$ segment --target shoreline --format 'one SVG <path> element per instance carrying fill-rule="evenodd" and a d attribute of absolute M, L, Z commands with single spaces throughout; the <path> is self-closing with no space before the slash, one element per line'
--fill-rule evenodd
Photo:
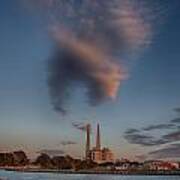
<path fill-rule="evenodd" d="M 114 171 L 107 171 L 85 170 L 81 170 L 77 171 L 71 170 L 66 170 L 50 169 L 46 169 L 22 168 L 2 168 L 7 171 L 12 171 L 26 173 L 52 173 L 69 174 L 83 174 L 98 175 L 96 174 L 103 175 L 129 175 L 150 176 L 180 176 L 180 170 L 175 170 L 171 171 L 165 170 L 167 171 L 143 171 L 139 170 L 133 171 L 128 170 Z"/>

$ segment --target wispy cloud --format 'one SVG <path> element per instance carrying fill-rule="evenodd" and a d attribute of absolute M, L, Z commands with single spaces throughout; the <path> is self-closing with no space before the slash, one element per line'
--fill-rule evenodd
<path fill-rule="evenodd" d="M 50 155 L 48 156 L 52 156 L 63 155 L 65 152 L 63 150 L 57 149 L 43 149 L 37 152 L 38 153 L 44 153 Z"/>
<path fill-rule="evenodd" d="M 130 134 L 125 134 L 124 137 L 129 143 L 133 144 L 137 144 L 143 146 L 152 146 L 164 144 L 168 142 L 168 140 L 164 139 L 157 139 L 154 137 L 149 135 L 141 134 L 134 133 Z"/>
<path fill-rule="evenodd" d="M 72 126 L 76 129 L 83 131 L 86 131 L 87 127 L 87 124 L 86 123 L 78 122 L 72 122 Z"/>
<path fill-rule="evenodd" d="M 177 118 L 176 118 L 170 121 L 173 123 L 180 123 L 180 117 L 179 117 Z"/>
<path fill-rule="evenodd" d="M 176 141 L 180 141 L 180 130 L 178 130 L 167 134 L 163 136 L 163 138 L 168 140 L 169 141 L 173 142 Z"/>
<path fill-rule="evenodd" d="M 144 128 L 142 129 L 145 131 L 157 130 L 168 129 L 174 128 L 177 127 L 173 124 L 159 124 L 155 125 L 151 125 Z"/>
<path fill-rule="evenodd" d="M 180 117 L 178 117 L 174 119 L 160 124 L 155 124 L 143 127 L 139 129 L 135 129 L 133 128 L 127 129 L 124 133 L 124 137 L 129 143 L 133 144 L 137 144 L 143 146 L 150 146 L 161 145 L 169 143 L 174 143 L 172 142 L 180 141 L 180 129 L 178 125 L 180 122 Z M 155 133 L 151 132 L 153 131 L 156 130 L 161 135 L 156 134 L 157 135 L 152 135 Z M 176 112 L 178 110 L 179 112 L 179 108 L 176 108 Z M 172 130 L 171 131 L 171 132 L 168 131 Z"/>
<path fill-rule="evenodd" d="M 76 145 L 77 143 L 74 141 L 61 141 L 60 144 L 64 146 L 72 145 Z"/>
<path fill-rule="evenodd" d="M 138 129 L 130 128 L 126 130 L 125 133 L 125 134 L 129 134 L 138 133 L 140 131 Z"/>
<path fill-rule="evenodd" d="M 169 158 L 180 158 L 180 143 L 178 144 L 173 144 L 161 149 L 154 151 L 149 152 L 148 155 L 154 158 L 160 158 L 158 159 Z"/>
<path fill-rule="evenodd" d="M 180 107 L 176 107 L 178 108 L 174 108 L 174 110 L 175 112 L 180 113 Z"/>

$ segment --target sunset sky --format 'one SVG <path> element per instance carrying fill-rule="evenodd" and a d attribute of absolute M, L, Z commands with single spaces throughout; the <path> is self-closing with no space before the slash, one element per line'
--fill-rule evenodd
<path fill-rule="evenodd" d="M 84 153 L 85 134 L 74 126 L 73 123 L 91 123 L 93 132 L 94 133 L 97 122 L 100 122 L 101 131 L 102 145 L 110 147 L 114 151 L 117 158 L 125 157 L 132 158 L 139 156 L 154 158 L 180 158 L 180 68 L 180 4 L 179 0 L 165 1 L 157 1 L 164 9 L 163 16 L 160 20 L 160 25 L 154 26 L 155 34 L 149 47 L 128 62 L 128 77 L 122 81 L 115 100 L 106 102 L 92 107 L 87 104 L 85 96 L 82 92 L 82 87 L 75 87 L 71 98 L 67 100 L 70 108 L 69 113 L 64 116 L 60 113 L 55 111 L 52 105 L 47 84 L 47 64 L 48 60 L 52 55 L 54 45 L 48 31 L 49 27 L 46 20 L 42 19 L 41 12 L 37 12 L 37 9 L 22 0 L 1 0 L 0 5 L 0 20 L 1 24 L 0 33 L 0 151 L 6 150 L 23 149 L 33 154 L 42 150 L 63 153 L 61 152 L 70 153 L 75 156 L 82 157 Z M 93 145 L 95 135 L 92 134 Z M 77 6 L 80 1 L 77 0 Z"/>

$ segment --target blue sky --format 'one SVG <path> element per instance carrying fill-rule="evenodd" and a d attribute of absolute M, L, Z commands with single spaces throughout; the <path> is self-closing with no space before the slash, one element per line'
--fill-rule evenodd
<path fill-rule="evenodd" d="M 167 13 L 168 15 L 163 25 L 159 28 L 151 46 L 139 57 L 133 62 L 133 66 L 130 70 L 130 75 L 128 79 L 124 81 L 119 91 L 117 101 L 104 104 L 95 108 L 89 107 L 85 104 L 79 89 L 70 101 L 72 112 L 67 117 L 63 117 L 53 110 L 50 100 L 48 92 L 46 72 L 47 72 L 47 61 L 52 49 L 52 43 L 47 34 L 45 23 L 37 16 L 32 16 L 31 12 L 16 0 L 2 0 L 0 7 L 0 20 L 1 24 L 0 35 L 0 149 L 5 149 L 24 148 L 31 151 L 36 151 L 40 149 L 59 149 L 64 148 L 59 144 L 63 140 L 69 140 L 76 141 L 79 145 L 84 145 L 84 134 L 73 128 L 71 122 L 75 122 L 90 121 L 95 129 L 96 122 L 100 122 L 102 131 L 102 136 L 104 145 L 110 146 L 115 152 L 118 157 L 126 156 L 129 157 L 148 151 L 149 147 L 141 147 L 128 143 L 123 137 L 123 133 L 129 128 L 140 128 L 155 124 L 161 124 L 175 118 L 177 113 L 173 112 L 173 108 L 180 107 L 180 27 L 180 13 L 178 10 L 179 4 L 178 0 L 173 0 L 173 8 L 169 8 Z M 71 151 L 76 155 L 82 155 L 83 146 L 73 145 L 72 148 L 65 148 L 68 152 Z M 151 150 L 157 147 L 150 147 Z M 170 0 L 168 5 L 171 6 Z"/>

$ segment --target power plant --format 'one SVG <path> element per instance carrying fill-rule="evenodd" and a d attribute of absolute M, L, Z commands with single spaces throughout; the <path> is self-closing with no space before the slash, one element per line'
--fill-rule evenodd
<path fill-rule="evenodd" d="M 101 144 L 100 131 L 100 126 L 101 125 L 97 124 L 96 141 L 96 146 L 91 149 L 90 143 L 91 141 L 90 134 L 91 136 L 91 126 L 92 125 L 88 124 L 86 126 L 86 147 L 85 154 L 86 160 L 91 160 L 99 164 L 102 163 L 110 162 L 114 162 L 114 155 L 110 149 L 108 148 L 101 148 Z"/>

